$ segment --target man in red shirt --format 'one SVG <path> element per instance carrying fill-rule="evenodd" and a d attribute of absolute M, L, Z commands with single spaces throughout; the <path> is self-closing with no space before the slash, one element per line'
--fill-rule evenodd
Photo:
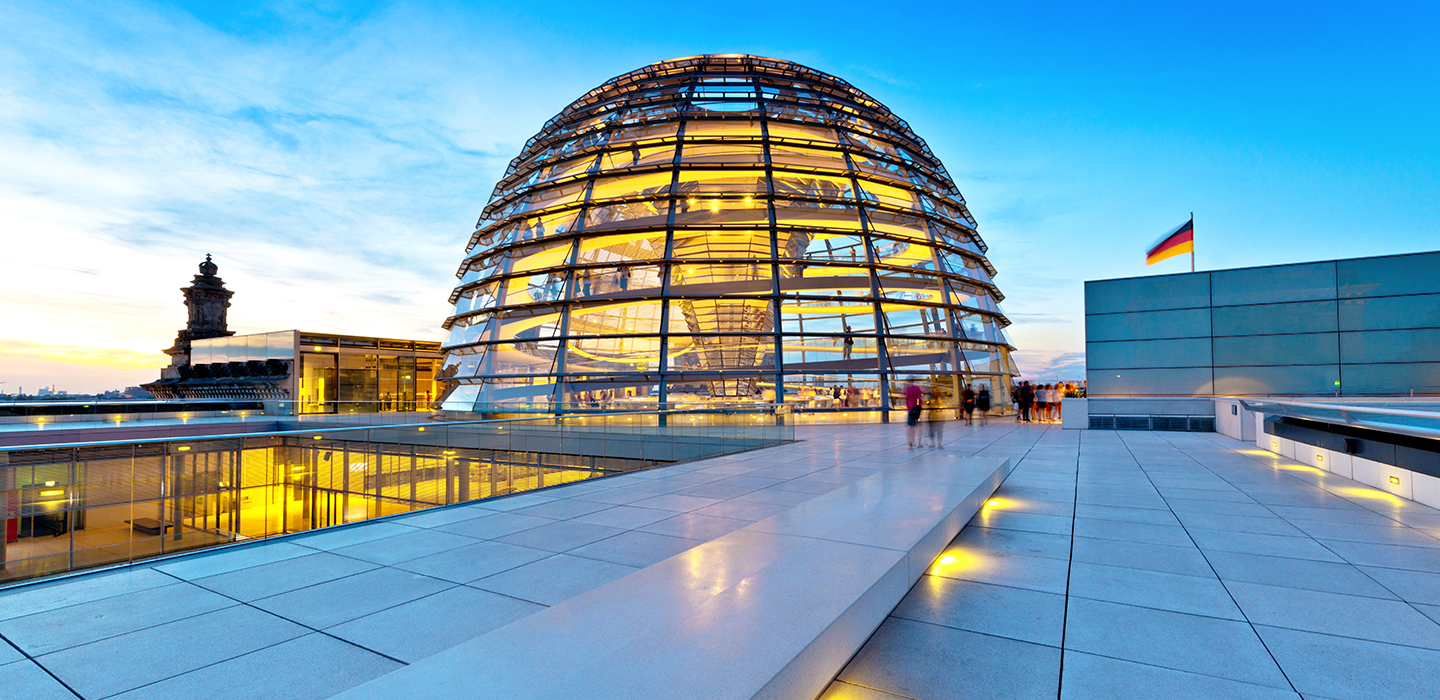
<path fill-rule="evenodd" d="M 904 390 L 907 412 L 907 440 L 911 448 L 919 446 L 921 439 L 919 421 L 922 409 L 923 391 L 915 379 L 911 379 Z"/>

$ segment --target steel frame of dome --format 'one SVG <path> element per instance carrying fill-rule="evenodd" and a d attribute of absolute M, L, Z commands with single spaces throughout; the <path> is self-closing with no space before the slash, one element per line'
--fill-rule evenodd
<path fill-rule="evenodd" d="M 882 104 L 840 79 L 794 63 L 745 55 L 714 55 L 662 61 L 614 78 L 567 106 L 530 139 L 497 185 L 468 244 L 446 327 L 446 409 L 492 411 L 561 410 L 748 402 L 782 402 L 805 409 L 875 410 L 900 393 L 896 380 L 924 380 L 950 406 L 965 382 L 988 382 L 997 405 L 1008 404 L 1013 365 L 987 252 L 961 195 L 925 142 Z"/>

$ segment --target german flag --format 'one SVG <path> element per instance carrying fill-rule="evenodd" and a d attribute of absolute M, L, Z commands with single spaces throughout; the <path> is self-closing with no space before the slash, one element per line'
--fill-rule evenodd
<path fill-rule="evenodd" d="M 1165 235 L 1146 252 L 1146 264 L 1151 265 L 1166 259 L 1183 254 L 1189 253 L 1193 255 L 1193 218 Z"/>

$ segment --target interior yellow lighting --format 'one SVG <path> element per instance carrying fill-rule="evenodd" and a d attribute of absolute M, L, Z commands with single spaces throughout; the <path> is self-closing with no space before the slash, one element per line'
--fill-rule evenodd
<path fill-rule="evenodd" d="M 40 492 L 40 496 L 58 496 L 64 494 L 64 490 L 48 490 Z"/>
<path fill-rule="evenodd" d="M 1323 461 L 1324 458 L 1323 455 L 1317 455 L 1316 458 L 1317 461 Z"/>
<path fill-rule="evenodd" d="M 1274 448 L 1278 449 L 1278 442 L 1274 441 L 1272 441 L 1272 448 Z"/>
<path fill-rule="evenodd" d="M 48 487 L 52 487 L 56 485 L 56 481 L 46 481 L 45 483 L 44 481 L 44 486 Z"/>
<path fill-rule="evenodd" d="M 1400 479 L 1395 476 L 1389 476 L 1389 480 L 1391 484 L 1398 485 L 1400 484 Z"/>
<path fill-rule="evenodd" d="M 425 427 L 421 427 L 417 429 L 419 430 L 418 431 L 422 432 L 426 430 L 426 428 Z"/>
<path fill-rule="evenodd" d="M 192 447 L 188 446 L 180 446 L 176 448 L 179 451 L 190 451 Z"/>
<path fill-rule="evenodd" d="M 1317 468 L 1303 465 L 1277 465 L 1276 468 L 1280 470 L 1304 472 L 1318 474 L 1326 474 L 1326 472 Z"/>
<path fill-rule="evenodd" d="M 990 499 L 984 504 L 983 509 L 987 510 L 994 509 L 1001 509 L 1014 508 L 1017 504 L 1015 501 L 1001 497 L 995 497 Z"/>
<path fill-rule="evenodd" d="M 443 452 L 443 454 L 448 455 L 454 455 L 456 451 L 450 450 L 448 450 Z"/>
<path fill-rule="evenodd" d="M 322 439 L 322 436 L 318 435 L 314 436 L 313 437 L 314 440 L 318 440 Z"/>
<path fill-rule="evenodd" d="M 302 466 L 294 466 L 293 468 L 292 466 L 292 471 L 301 471 L 305 468 Z"/>

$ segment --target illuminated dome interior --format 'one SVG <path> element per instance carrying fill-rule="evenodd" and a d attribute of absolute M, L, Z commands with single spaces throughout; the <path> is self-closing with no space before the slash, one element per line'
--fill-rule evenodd
<path fill-rule="evenodd" d="M 778 402 L 814 412 L 875 410 L 908 379 L 926 381 L 950 406 L 964 383 L 988 384 L 998 405 L 1007 403 L 1013 367 L 991 263 L 963 199 L 929 146 L 884 106 L 842 80 L 790 62 L 727 54 L 662 61 L 612 79 L 569 105 L 525 145 L 497 186 L 467 247 L 446 328 L 446 409 L 517 412 Z"/>

